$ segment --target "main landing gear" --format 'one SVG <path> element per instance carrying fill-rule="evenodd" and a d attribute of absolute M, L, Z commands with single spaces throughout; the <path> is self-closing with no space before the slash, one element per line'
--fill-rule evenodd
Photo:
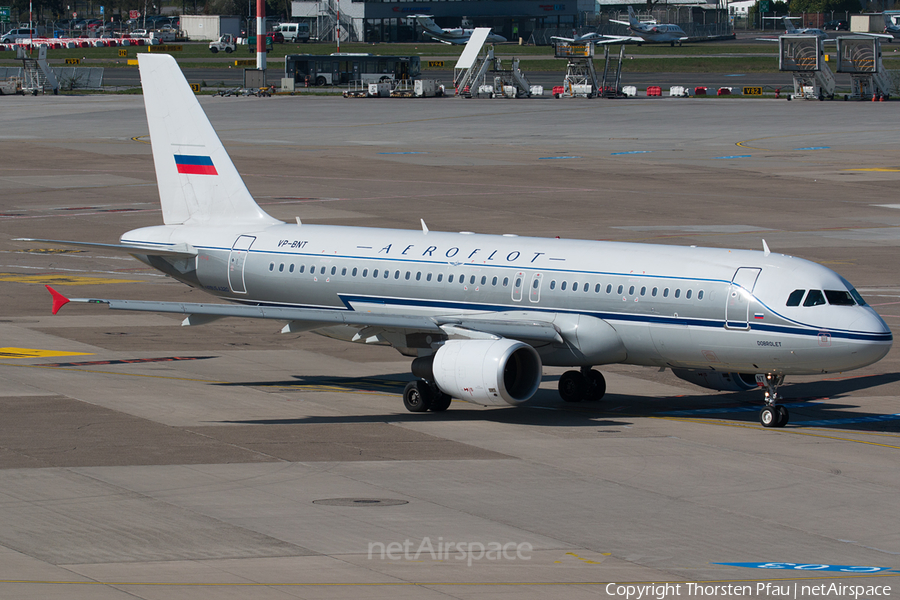
<path fill-rule="evenodd" d="M 406 386 L 403 395 L 403 401 L 405 408 L 411 412 L 426 412 L 430 410 L 434 412 L 440 412 L 448 409 L 452 401 L 452 397 L 442 392 L 435 386 L 423 380 L 411 381 Z"/>
<path fill-rule="evenodd" d="M 559 394 L 565 402 L 599 401 L 605 395 L 606 387 L 605 379 L 600 372 L 589 367 L 583 367 L 580 371 L 567 371 L 560 377 L 558 385 Z"/>
<path fill-rule="evenodd" d="M 777 387 L 783 384 L 784 375 L 766 374 L 764 384 L 766 389 L 765 394 L 765 400 L 766 406 L 760 411 L 760 423 L 765 427 L 783 427 L 789 422 L 789 414 L 786 407 L 776 403 L 780 399 L 777 393 Z"/>

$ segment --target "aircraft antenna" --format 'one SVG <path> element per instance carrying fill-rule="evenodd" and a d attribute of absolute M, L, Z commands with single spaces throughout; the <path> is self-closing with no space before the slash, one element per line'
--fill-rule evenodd
<path fill-rule="evenodd" d="M 763 247 L 764 255 L 767 256 L 770 254 L 770 250 L 765 240 L 766 239 L 762 239 L 762 243 Z"/>
<path fill-rule="evenodd" d="M 427 226 L 424 221 L 424 219 L 420 219 L 421 225 L 422 225 L 422 229 L 424 233 L 428 233 L 429 231 L 428 227 Z"/>
<path fill-rule="evenodd" d="M 302 226 L 302 224 L 301 220 L 299 216 L 298 216 L 294 218 L 296 218 L 296 222 L 298 226 Z"/>

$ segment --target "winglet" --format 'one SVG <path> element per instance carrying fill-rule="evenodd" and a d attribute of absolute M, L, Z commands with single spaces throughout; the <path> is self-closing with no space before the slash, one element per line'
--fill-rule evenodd
<path fill-rule="evenodd" d="M 53 299 L 52 314 L 56 315 L 59 310 L 66 304 L 69 303 L 70 300 L 52 288 L 48 284 L 44 287 L 46 287 L 51 294 Z"/>

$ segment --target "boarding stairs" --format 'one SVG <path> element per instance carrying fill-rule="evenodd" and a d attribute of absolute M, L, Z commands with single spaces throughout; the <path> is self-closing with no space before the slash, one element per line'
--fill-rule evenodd
<path fill-rule="evenodd" d="M 593 64 L 594 50 L 594 43 L 588 42 L 586 43 L 560 43 L 556 45 L 555 58 L 567 58 L 567 69 L 563 84 L 564 94 L 570 96 L 593 97 L 599 89 L 599 81 Z"/>
<path fill-rule="evenodd" d="M 825 59 L 823 41 L 815 35 L 799 34 L 792 34 L 779 36 L 779 70 L 793 73 L 794 92 L 789 98 L 796 99 L 822 100 L 826 98 L 833 98 L 835 89 L 835 78 Z"/>
<path fill-rule="evenodd" d="M 860 100 L 878 99 L 879 98 L 888 99 L 891 93 L 892 82 L 882 63 L 882 56 L 879 39 L 866 36 L 841 36 L 836 39 L 837 47 L 837 72 L 850 74 L 851 80 L 851 92 L 848 98 Z"/>
<path fill-rule="evenodd" d="M 471 97 L 473 88 L 477 94 L 477 87 L 483 83 L 485 75 L 494 61 L 493 46 L 488 47 L 487 52 L 481 56 L 481 52 L 491 28 L 476 28 L 473 32 L 465 46 L 454 68 L 454 87 L 457 95 Z"/>
<path fill-rule="evenodd" d="M 336 25 L 340 22 L 341 37 L 341 41 L 360 41 L 353 26 L 352 18 L 345 14 L 339 13 L 338 6 L 338 0 L 323 0 L 319 3 L 318 30 L 317 35 L 320 41 L 335 41 L 335 35 Z"/>
<path fill-rule="evenodd" d="M 57 79 L 46 59 L 46 48 L 41 46 L 37 60 L 28 56 L 23 49 L 19 49 L 20 54 L 19 56 L 23 61 L 23 84 L 22 89 L 24 93 L 29 93 L 35 95 L 39 93 L 45 93 L 49 91 L 54 93 L 58 93 L 59 85 Z"/>
<path fill-rule="evenodd" d="M 598 96 L 605 98 L 621 98 L 625 97 L 621 90 L 621 77 L 625 48 L 622 44 L 614 67 L 614 76 L 610 72 L 611 61 L 610 57 L 609 46 L 605 44 L 604 49 L 604 68 L 600 87 L 598 91 Z"/>

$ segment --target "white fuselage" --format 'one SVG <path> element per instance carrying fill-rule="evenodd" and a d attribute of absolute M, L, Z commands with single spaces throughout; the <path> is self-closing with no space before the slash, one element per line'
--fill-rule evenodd
<path fill-rule="evenodd" d="M 354 227 L 282 224 L 252 230 L 219 227 L 159 226 L 130 231 L 121 238 L 123 244 L 191 244 L 199 253 L 195 259 L 175 264 L 169 273 L 216 296 L 245 304 L 428 316 L 481 315 L 519 313 L 531 319 L 549 321 L 580 314 L 603 320 L 615 330 L 627 354 L 610 361 L 686 369 L 710 369 L 749 373 L 812 374 L 848 370 L 873 363 L 885 355 L 893 342 L 890 330 L 874 310 L 860 302 L 787 306 L 788 298 L 797 290 L 825 290 L 860 297 L 844 279 L 821 265 L 785 255 L 755 251 Z M 546 365 L 571 366 L 578 364 L 554 354 L 553 349 L 537 347 Z"/>

